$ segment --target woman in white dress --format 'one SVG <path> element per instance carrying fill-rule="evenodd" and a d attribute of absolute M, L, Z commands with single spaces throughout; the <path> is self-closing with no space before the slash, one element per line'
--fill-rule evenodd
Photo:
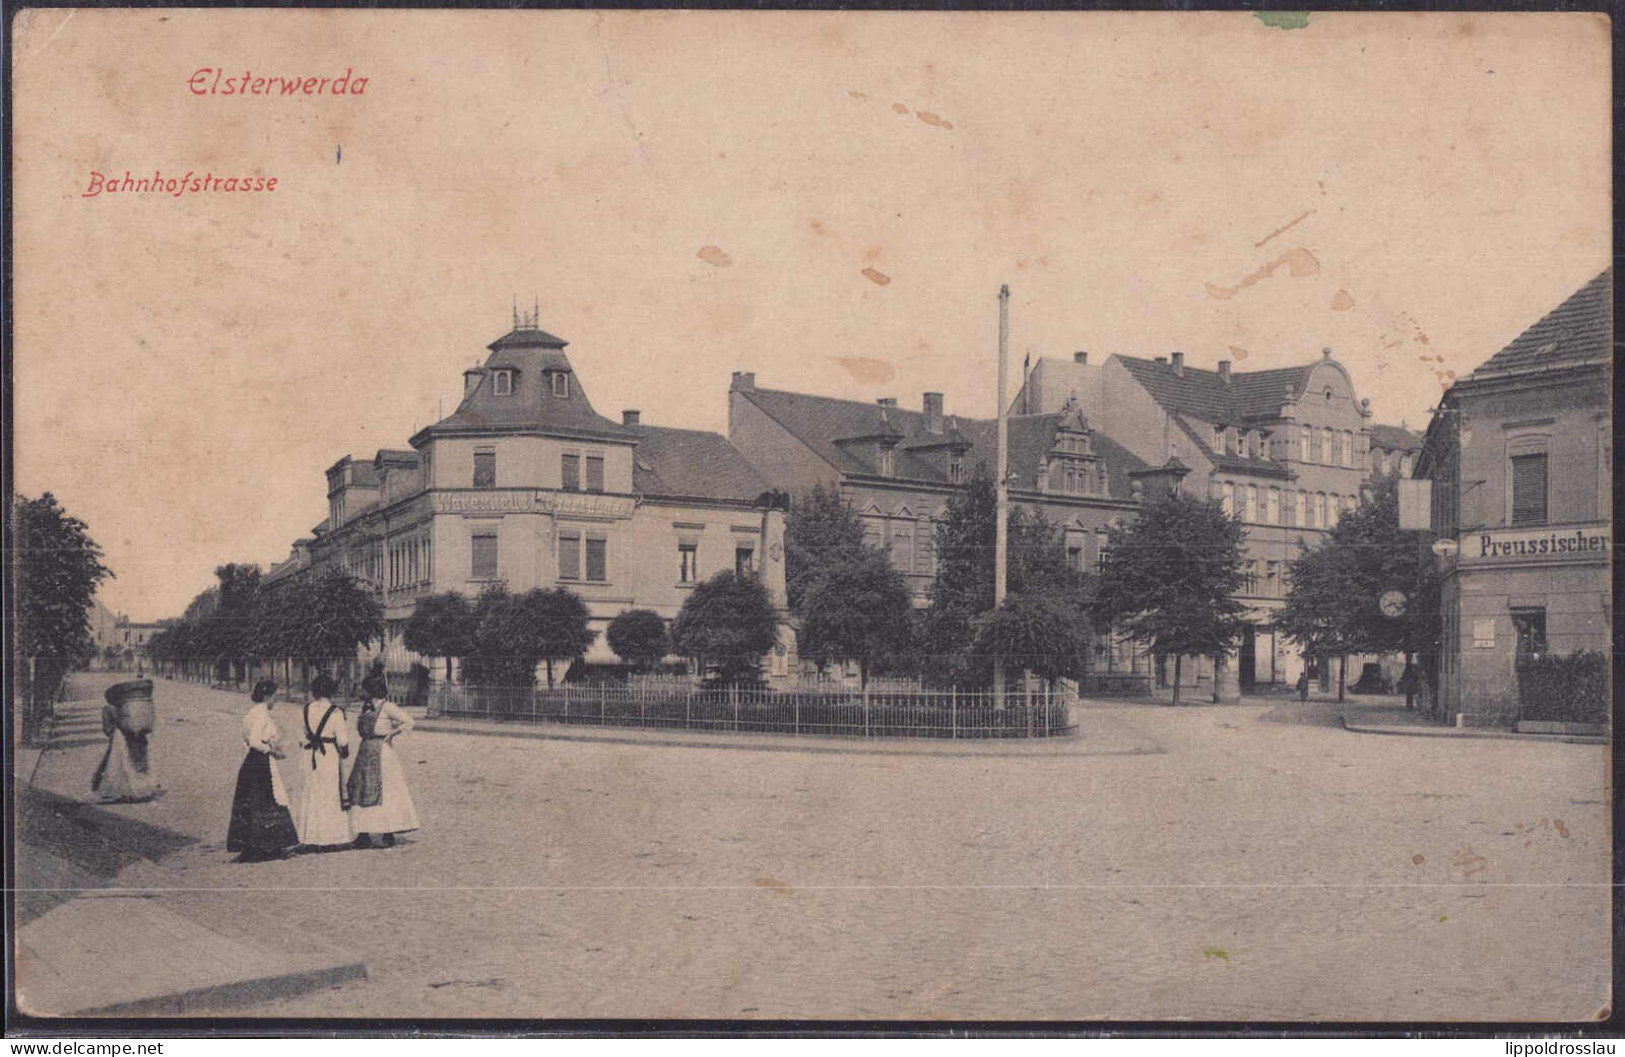
<path fill-rule="evenodd" d="M 348 793 L 351 804 L 349 822 L 358 846 L 371 846 L 377 836 L 385 848 L 395 845 L 395 834 L 416 830 L 419 824 L 399 759 L 390 745 L 394 738 L 412 728 L 413 720 L 393 702 L 387 699 L 387 686 L 383 678 L 373 675 L 364 680 L 362 687 L 364 700 L 357 724 L 360 746 L 349 780 Z"/>
<path fill-rule="evenodd" d="M 353 840 L 347 815 L 349 805 L 341 761 L 349 755 L 350 740 L 344 710 L 329 699 L 337 690 L 335 679 L 323 672 L 311 682 L 312 700 L 304 707 L 305 747 L 310 763 L 294 819 L 302 845 L 315 849 L 336 849 L 350 845 Z"/>
<path fill-rule="evenodd" d="M 107 748 L 93 776 L 91 785 L 97 803 L 140 802 L 154 799 L 162 791 L 150 773 L 149 743 L 153 722 L 151 711 L 151 685 L 148 680 L 116 684 L 105 692 L 107 703 L 102 710 L 102 729 L 109 740 Z M 137 715 L 126 708 L 126 698 L 140 697 L 147 707 Z"/>
<path fill-rule="evenodd" d="M 257 682 L 251 696 L 255 703 L 244 716 L 243 737 L 248 750 L 239 772 L 226 843 L 227 851 L 240 853 L 239 861 L 248 862 L 280 857 L 299 844 L 299 838 L 288 806 L 289 802 L 276 760 L 286 758 L 279 745 L 279 733 L 271 716 L 277 684 L 269 679 Z"/>

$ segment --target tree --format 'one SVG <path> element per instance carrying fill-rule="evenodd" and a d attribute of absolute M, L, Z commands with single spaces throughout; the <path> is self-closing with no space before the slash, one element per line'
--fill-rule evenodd
<path fill-rule="evenodd" d="M 382 639 L 384 632 L 383 609 L 377 599 L 351 575 L 335 567 L 329 567 L 295 577 L 275 591 L 261 628 L 276 645 L 276 654 L 299 660 L 308 683 L 310 664 L 353 659 L 359 646 Z"/>
<path fill-rule="evenodd" d="M 1001 656 L 1051 681 L 1075 669 L 1075 657 L 1085 653 L 1090 645 L 1087 621 L 1062 598 L 1053 593 L 1028 592 L 1009 596 L 1003 605 L 980 615 L 972 621 L 975 631 L 974 652 L 991 663 L 993 658 Z"/>
<path fill-rule="evenodd" d="M 821 483 L 795 501 L 786 522 L 784 538 L 787 600 L 791 610 L 801 616 L 801 603 L 808 586 L 832 569 L 839 568 L 861 558 L 872 549 L 866 545 L 862 523 L 838 490 L 825 488 Z"/>
<path fill-rule="evenodd" d="M 654 611 L 646 609 L 634 609 L 621 612 L 611 621 L 606 631 L 607 644 L 623 661 L 638 668 L 649 670 L 655 668 L 670 650 L 670 638 L 664 620 Z"/>
<path fill-rule="evenodd" d="M 545 661 L 549 688 L 554 685 L 554 661 L 572 660 L 583 655 L 597 637 L 590 628 L 588 607 L 580 597 L 562 587 L 548 590 L 534 589 L 522 595 L 482 598 L 484 613 L 476 635 L 481 677 L 512 685 L 532 685 L 537 663 Z"/>
<path fill-rule="evenodd" d="M 672 628 L 673 649 L 699 663 L 702 669 L 713 665 L 720 668 L 724 682 L 754 681 L 758 674 L 761 660 L 777 643 L 777 617 L 764 586 L 753 576 L 740 577 L 726 570 L 694 588 L 685 601 Z"/>
<path fill-rule="evenodd" d="M 10 639 L 23 665 L 18 667 L 24 691 L 20 696 L 23 704 L 22 727 L 25 741 L 36 737 L 67 672 L 92 654 L 94 647 L 88 619 L 98 585 L 114 575 L 101 561 L 102 551 L 90 536 L 84 522 L 67 514 L 49 491 L 33 501 L 13 495 L 11 549 L 16 589 Z"/>
<path fill-rule="evenodd" d="M 931 671 L 955 682 L 990 685 L 995 655 L 977 650 L 978 618 L 993 611 L 996 544 L 996 492 L 985 464 L 978 464 L 964 491 L 949 500 L 944 518 L 937 526 L 938 568 L 925 621 L 925 635 L 932 645 Z M 1082 652 L 1067 665 L 1068 670 L 1080 669 L 1093 623 L 1089 608 L 1095 590 L 1094 577 L 1071 568 L 1063 545 L 1042 515 L 1017 507 L 1009 511 L 1007 546 L 1007 601 L 1025 595 L 1050 600 L 1042 608 L 1063 615 L 1073 624 L 1069 635 Z"/>
<path fill-rule="evenodd" d="M 466 657 L 474 651 L 477 627 L 473 611 L 467 599 L 458 592 L 447 592 L 427 596 L 418 600 L 412 616 L 406 623 L 403 634 L 403 642 L 408 649 L 425 657 L 445 657 L 447 682 L 452 680 L 452 661 L 454 657 Z"/>
<path fill-rule="evenodd" d="M 230 563 L 216 568 L 215 574 L 219 582 L 214 610 L 202 623 L 202 634 L 212 660 L 232 666 L 233 682 L 242 683 L 247 677 L 248 659 L 258 652 L 255 632 L 260 601 L 261 571 L 257 565 L 246 563 Z"/>
<path fill-rule="evenodd" d="M 804 581 L 798 614 L 801 622 L 799 641 L 800 655 L 819 662 L 857 660 L 862 684 L 865 688 L 875 663 L 906 652 L 912 644 L 913 594 L 906 577 L 893 566 L 887 553 L 861 544 L 856 550 L 842 549 L 841 558 Z"/>
<path fill-rule="evenodd" d="M 1174 701 L 1177 705 L 1183 655 L 1213 655 L 1217 662 L 1230 648 L 1245 626 L 1245 608 L 1233 598 L 1242 586 L 1242 545 L 1246 534 L 1238 519 L 1225 513 L 1219 502 L 1171 490 L 1152 496 L 1134 522 L 1108 530 L 1109 553 L 1099 585 L 1096 607 L 1101 618 L 1158 654 L 1175 656 Z"/>
<path fill-rule="evenodd" d="M 1375 482 L 1360 505 L 1340 519 L 1320 545 L 1312 548 L 1300 543 L 1300 555 L 1288 566 L 1288 593 L 1276 617 L 1277 626 L 1309 653 L 1340 656 L 1346 669 L 1346 654 L 1404 652 L 1409 663 L 1413 654 L 1435 652 L 1439 639 L 1438 580 L 1419 538 L 1399 528 L 1397 483 L 1393 479 Z M 1398 616 L 1390 617 L 1381 611 L 1380 598 L 1391 589 L 1406 595 L 1405 607 Z M 1339 670 L 1339 701 L 1343 700 L 1346 671 Z"/>

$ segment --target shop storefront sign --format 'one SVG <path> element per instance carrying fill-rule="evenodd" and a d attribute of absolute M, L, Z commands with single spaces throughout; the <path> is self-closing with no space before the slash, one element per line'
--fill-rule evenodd
<path fill-rule="evenodd" d="M 1611 531 L 1608 525 L 1585 525 L 1581 526 L 1550 526 L 1534 529 L 1485 530 L 1463 534 L 1459 542 L 1459 555 L 1463 563 L 1484 564 L 1530 560 L 1562 562 L 1607 561 L 1611 545 Z"/>

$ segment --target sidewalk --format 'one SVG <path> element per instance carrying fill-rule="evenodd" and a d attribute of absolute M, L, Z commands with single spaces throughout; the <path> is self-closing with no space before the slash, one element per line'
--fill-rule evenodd
<path fill-rule="evenodd" d="M 1345 704 L 1342 709 L 1343 725 L 1347 730 L 1357 733 L 1463 739 L 1486 739 L 1579 744 L 1605 744 L 1609 738 L 1602 736 L 1515 733 L 1507 730 L 1483 728 L 1460 728 L 1442 723 L 1427 716 L 1419 710 L 1412 710 L 1389 704 Z"/>
<path fill-rule="evenodd" d="M 59 704 L 47 743 L 16 771 L 17 999 L 21 1012 L 36 1017 L 144 1015 L 191 1015 L 319 989 L 366 976 L 366 964 L 304 941 L 293 944 L 203 925 L 190 914 L 200 891 L 166 860 L 198 845 L 200 837 L 187 833 L 170 798 L 188 796 L 184 787 L 148 804 L 98 805 L 91 798 L 87 781 L 106 743 L 101 734 L 99 692 L 107 677 L 74 675 L 80 699 Z"/>

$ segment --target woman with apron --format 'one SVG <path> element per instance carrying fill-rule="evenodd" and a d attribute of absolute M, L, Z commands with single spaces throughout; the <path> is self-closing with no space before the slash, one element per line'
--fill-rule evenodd
<path fill-rule="evenodd" d="M 385 848 L 395 846 L 395 834 L 416 830 L 419 824 L 398 756 L 390 746 L 394 737 L 413 728 L 413 720 L 394 703 L 387 699 L 387 687 L 383 676 L 369 676 L 362 684 L 364 702 L 356 725 L 361 742 L 349 779 L 350 826 L 359 847 L 373 846 L 375 836 Z"/>
<path fill-rule="evenodd" d="M 349 805 L 341 761 L 348 756 L 350 743 L 345 714 L 342 708 L 329 699 L 337 690 L 335 679 L 323 672 L 311 682 L 312 699 L 304 708 L 305 749 L 308 754 L 309 764 L 294 821 L 302 844 L 308 848 L 330 850 L 350 845 L 353 839 L 347 814 Z"/>

